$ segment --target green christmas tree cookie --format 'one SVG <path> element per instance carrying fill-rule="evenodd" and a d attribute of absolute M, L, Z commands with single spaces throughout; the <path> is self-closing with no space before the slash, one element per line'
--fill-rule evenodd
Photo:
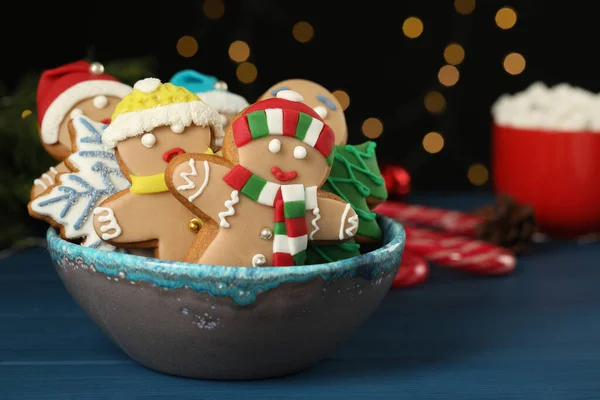
<path fill-rule="evenodd" d="M 359 216 L 359 225 L 356 238 L 359 242 L 375 242 L 380 240 L 382 232 L 375 218 L 376 214 L 371 211 L 367 203 L 367 198 L 373 198 L 379 200 L 384 200 L 388 197 L 384 180 L 380 173 L 375 153 L 376 142 L 368 141 L 358 145 L 337 145 L 335 156 L 330 175 L 322 189 L 337 195 L 347 202 L 350 203 Z M 326 246 L 309 246 L 307 253 L 307 263 L 315 264 L 340 260 L 359 255 L 360 245 L 353 240 L 341 244 Z"/>

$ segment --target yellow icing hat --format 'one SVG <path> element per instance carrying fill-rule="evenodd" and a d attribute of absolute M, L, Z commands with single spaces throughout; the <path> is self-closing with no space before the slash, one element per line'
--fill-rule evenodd
<path fill-rule="evenodd" d="M 103 143 L 109 148 L 114 148 L 117 143 L 128 138 L 142 135 L 160 126 L 171 126 L 174 132 L 182 132 L 184 128 L 192 124 L 200 126 L 211 125 L 217 144 L 221 142 L 224 135 L 223 129 L 218 112 L 209 107 L 195 94 L 182 87 L 167 83 L 162 83 L 158 78 L 147 78 L 137 82 L 134 86 L 132 92 L 124 97 L 117 105 L 113 114 L 111 122 L 102 134 Z"/>

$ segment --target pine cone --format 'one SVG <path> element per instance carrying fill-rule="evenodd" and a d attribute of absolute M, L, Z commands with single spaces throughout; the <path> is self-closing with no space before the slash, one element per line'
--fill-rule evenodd
<path fill-rule="evenodd" d="M 475 210 L 474 214 L 485 218 L 484 222 L 477 227 L 476 234 L 477 238 L 481 239 L 512 250 L 518 254 L 524 253 L 528 249 L 532 242 L 533 236 L 537 230 L 532 206 L 519 204 L 509 196 L 501 195 L 496 198 L 494 204 L 488 205 Z"/>

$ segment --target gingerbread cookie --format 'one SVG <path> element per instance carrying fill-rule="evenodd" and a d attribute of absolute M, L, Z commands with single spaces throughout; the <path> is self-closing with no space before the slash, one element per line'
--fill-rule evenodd
<path fill-rule="evenodd" d="M 198 96 L 181 87 L 152 78 L 148 78 L 135 83 L 133 92 L 126 96 L 117 106 L 111 122 L 102 135 L 104 146 L 115 150 L 120 169 L 131 183 L 130 188 L 121 191 L 104 200 L 94 211 L 93 226 L 99 237 L 116 246 L 150 248 L 155 248 L 155 257 L 168 260 L 182 260 L 201 224 L 191 212 L 171 195 L 165 182 L 165 169 L 171 158 L 184 153 L 212 153 L 210 146 L 214 136 L 224 137 L 218 113 L 201 101 Z"/>
<path fill-rule="evenodd" d="M 30 202 L 28 208 L 30 215 L 36 218 L 45 220 L 60 229 L 61 236 L 66 240 L 77 241 L 81 240 L 81 245 L 106 250 L 114 250 L 114 247 L 103 241 L 96 233 L 93 226 L 93 209 L 105 199 L 121 190 L 129 187 L 130 183 L 121 172 L 114 151 L 105 149 L 103 144 L 101 135 L 106 125 L 92 120 L 86 116 L 78 115 L 68 125 L 73 136 L 78 138 L 78 151 L 72 154 L 65 160 L 65 164 L 68 168 L 68 172 L 58 175 L 56 183 Z"/>
<path fill-rule="evenodd" d="M 73 146 L 73 139 L 69 133 L 68 124 L 70 120 L 71 113 L 81 113 L 94 121 L 108 124 L 117 103 L 133 89 L 129 86 L 118 81 L 113 77 L 104 73 L 104 67 L 99 63 L 89 63 L 85 61 L 79 61 L 46 71 L 40 77 L 37 91 L 37 111 L 40 137 L 43 145 L 47 152 L 61 162 L 72 153 L 78 151 Z M 58 173 L 70 172 L 62 163 L 52 168 L 35 181 L 30 195 L 32 200 L 54 184 Z"/>
<path fill-rule="evenodd" d="M 278 83 L 267 90 L 259 99 L 259 101 L 265 99 L 275 97 L 280 90 L 291 90 L 300 94 L 303 98 L 303 102 L 314 109 L 318 114 L 331 128 L 335 134 L 335 143 L 338 145 L 343 145 L 347 143 L 348 134 L 348 130 L 343 108 L 334 95 L 328 90 L 321 85 L 311 81 L 302 79 L 290 79 Z"/>
<path fill-rule="evenodd" d="M 246 108 L 249 104 L 246 99 L 239 95 L 228 91 L 228 87 L 226 83 L 213 76 L 203 74 L 194 70 L 186 69 L 177 73 L 172 77 L 170 82 L 175 85 L 183 87 L 199 96 L 199 98 L 219 113 L 224 131 L 226 131 L 239 112 Z M 221 147 L 222 143 L 221 138 L 216 138 L 215 143 L 216 147 Z"/>
<path fill-rule="evenodd" d="M 175 197 L 203 220 L 209 222 L 210 229 L 202 229 L 184 260 L 192 262 L 232 266 L 282 266 L 305 265 L 307 244 L 325 244 L 343 242 L 354 236 L 359 224 L 358 217 L 350 205 L 336 196 L 319 190 L 329 174 L 335 153 L 333 131 L 312 108 L 300 102 L 301 96 L 293 91 L 280 91 L 276 98 L 261 101 L 245 109 L 232 124 L 225 137 L 223 145 L 223 157 L 190 154 L 177 157 L 169 164 L 166 174 L 167 185 Z"/>

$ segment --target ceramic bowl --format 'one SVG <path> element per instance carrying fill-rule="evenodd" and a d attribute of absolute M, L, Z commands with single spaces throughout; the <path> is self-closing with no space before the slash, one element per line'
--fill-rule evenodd
<path fill-rule="evenodd" d="M 249 267 L 231 267 L 173 262 L 83 247 L 63 240 L 51 228 L 47 235 L 49 252 L 58 272 L 68 291 L 93 321 L 130 357 L 146 367 L 169 374 L 202 379 L 237 380 L 269 378 L 297 372 L 316 364 L 374 311 L 390 288 L 400 263 L 405 241 L 405 232 L 400 224 L 386 217 L 378 216 L 383 232 L 383 245 L 376 250 L 347 260 L 310 266 L 253 268 Z"/>
<path fill-rule="evenodd" d="M 600 132 L 569 132 L 512 128 L 494 124 L 492 129 L 493 133 L 493 178 L 496 191 L 511 196 L 521 203 L 526 203 L 533 206 L 537 223 L 543 232 L 556 237 L 573 237 L 600 232 Z"/>

